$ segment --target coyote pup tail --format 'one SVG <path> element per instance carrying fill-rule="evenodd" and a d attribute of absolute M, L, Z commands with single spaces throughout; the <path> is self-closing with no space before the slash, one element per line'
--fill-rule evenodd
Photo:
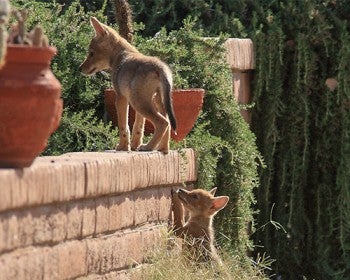
<path fill-rule="evenodd" d="M 173 107 L 172 100 L 172 80 L 170 77 L 170 81 L 166 75 L 164 75 L 163 78 L 163 83 L 164 87 L 163 89 L 165 108 L 169 118 L 170 122 L 170 124 L 176 135 L 176 120 Z"/>

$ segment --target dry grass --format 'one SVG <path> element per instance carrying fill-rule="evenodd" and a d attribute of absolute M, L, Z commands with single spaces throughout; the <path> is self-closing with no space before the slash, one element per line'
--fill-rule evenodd
<path fill-rule="evenodd" d="M 240 258 L 231 256 L 223 251 L 219 252 L 223 263 L 220 265 L 214 262 L 196 262 L 191 255 L 190 257 L 180 250 L 181 245 L 178 241 L 174 241 L 173 237 L 169 236 L 164 239 L 165 241 L 163 245 L 151 252 L 148 258 L 149 265 L 142 267 L 140 272 L 138 270 L 139 279 L 146 280 L 162 280 L 166 279 L 179 280 L 207 280 L 212 279 L 253 280 L 257 280 L 268 279 L 264 272 L 264 271 L 268 266 L 268 259 L 267 261 L 263 258 L 255 262 L 248 260 L 240 260 Z"/>

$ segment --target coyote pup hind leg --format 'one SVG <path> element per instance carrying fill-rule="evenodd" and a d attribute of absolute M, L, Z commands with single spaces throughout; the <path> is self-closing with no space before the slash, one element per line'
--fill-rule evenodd
<path fill-rule="evenodd" d="M 170 126 L 168 118 L 162 114 L 162 110 L 159 110 L 154 104 L 152 96 L 150 92 L 148 95 L 140 96 L 140 94 L 137 95 L 138 96 L 137 101 L 131 99 L 132 105 L 137 112 L 147 119 L 153 124 L 154 128 L 154 133 L 150 141 L 146 144 L 140 146 L 138 150 L 141 151 L 146 151 L 159 150 L 158 148 L 160 143 L 167 131 Z M 169 148 L 167 146 L 161 150 L 164 154 L 168 153 Z"/>
<path fill-rule="evenodd" d="M 144 132 L 145 118 L 140 114 L 136 111 L 135 112 L 135 120 L 133 126 L 131 140 L 131 150 L 136 151 L 137 151 L 142 144 L 142 141 Z"/>

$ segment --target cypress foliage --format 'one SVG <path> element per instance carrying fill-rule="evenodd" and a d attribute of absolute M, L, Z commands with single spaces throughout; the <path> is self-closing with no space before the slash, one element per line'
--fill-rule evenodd
<path fill-rule="evenodd" d="M 269 4 L 264 1 L 256 1 L 254 9 L 254 27 L 250 32 L 256 46 L 257 66 L 254 90 L 253 129 L 257 136 L 258 146 L 264 157 L 266 168 L 259 171 L 261 187 L 257 189 L 257 207 L 260 212 L 257 216 L 257 230 L 254 235 L 256 243 L 263 246 L 262 251 L 266 251 L 275 259 L 274 272 L 288 279 L 297 279 L 303 276 L 312 279 L 348 279 L 350 272 L 350 186 L 349 182 L 350 168 L 350 144 L 349 67 L 350 43 L 349 25 L 340 11 L 350 5 L 340 1 L 285 1 Z M 334 90 L 327 87 L 325 83 L 328 78 L 335 78 L 339 84 Z"/>

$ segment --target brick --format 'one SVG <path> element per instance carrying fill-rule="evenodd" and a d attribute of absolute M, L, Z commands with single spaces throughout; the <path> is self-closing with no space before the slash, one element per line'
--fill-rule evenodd
<path fill-rule="evenodd" d="M 63 206 L 43 206 L 25 210 L 18 210 L 9 212 L 6 214 L 0 215 L 0 252 L 6 250 L 12 250 L 20 247 L 24 247 L 36 244 L 41 244 L 49 242 L 60 242 L 66 238 L 66 227 L 67 223 L 66 208 L 63 204 Z"/>
<path fill-rule="evenodd" d="M 24 174 L 20 181 L 18 178 L 15 183 L 12 185 L 11 190 L 11 202 L 12 207 L 14 206 L 19 207 L 24 206 L 27 204 L 28 198 L 28 189 L 32 186 L 28 186 L 27 183 L 27 179 L 25 175 Z M 24 173 L 26 171 L 21 171 L 21 173 Z"/>
<path fill-rule="evenodd" d="M 89 239 L 91 240 L 87 240 L 87 255 L 86 264 L 87 274 L 92 274 L 96 273 L 98 274 L 100 272 L 101 268 L 100 248 L 98 240 L 94 239 Z"/>
<path fill-rule="evenodd" d="M 111 231 L 133 226 L 134 222 L 134 202 L 128 194 L 118 195 L 120 196 L 109 197 L 109 230 Z"/>
<path fill-rule="evenodd" d="M 85 179 L 86 184 L 85 188 L 86 190 L 85 195 L 90 197 L 95 195 L 98 194 L 98 189 L 97 191 L 98 183 L 98 177 L 97 162 L 85 162 Z"/>
<path fill-rule="evenodd" d="M 111 164 L 111 160 L 105 159 L 107 160 L 103 160 L 100 164 L 99 162 L 97 166 L 98 168 L 98 190 L 99 194 L 106 194 L 110 193 L 111 187 Z"/>
<path fill-rule="evenodd" d="M 81 202 L 76 203 L 76 202 L 67 205 L 67 239 L 80 238 L 82 235 L 83 215 L 83 208 Z"/>
<path fill-rule="evenodd" d="M 96 220 L 96 216 L 95 201 L 93 200 L 88 200 L 83 202 L 83 207 L 82 212 L 83 210 L 82 221 L 82 236 L 84 237 L 93 235 L 95 232 Z"/>
<path fill-rule="evenodd" d="M 117 173 L 118 183 L 115 189 L 116 193 L 124 193 L 132 190 L 132 186 L 130 181 L 131 173 L 132 175 L 131 165 L 130 161 L 126 158 L 121 158 L 118 160 L 118 164 Z"/>
<path fill-rule="evenodd" d="M 39 205 L 46 201 L 44 201 L 45 192 L 44 191 L 47 186 L 47 177 L 49 174 L 49 167 L 39 169 L 34 172 L 28 172 L 27 176 L 26 177 L 26 188 L 28 188 L 28 199 L 26 203 L 26 204 L 33 205 Z"/>
<path fill-rule="evenodd" d="M 158 189 L 156 188 L 153 188 L 149 189 L 145 189 L 141 191 L 138 191 L 134 192 L 134 200 L 135 204 L 134 221 L 135 225 L 136 225 L 151 221 L 158 221 L 159 211 L 159 203 L 156 198 L 158 197 Z"/>
<path fill-rule="evenodd" d="M 74 176 L 73 182 L 74 183 L 71 189 L 75 191 L 74 199 L 75 198 L 80 198 L 84 197 L 85 193 L 85 171 L 84 164 L 80 162 L 76 161 L 70 167 L 72 170 L 73 171 L 69 174 L 73 174 Z"/>
<path fill-rule="evenodd" d="M 44 258 L 43 263 L 44 264 L 43 279 L 47 279 L 54 280 L 59 279 L 59 248 L 63 245 L 59 245 L 59 246 L 52 247 L 50 248 L 46 248 L 44 254 L 43 253 Z"/>
<path fill-rule="evenodd" d="M 138 188 L 146 185 L 147 179 L 148 167 L 149 169 L 148 161 L 143 159 L 141 161 L 139 155 L 135 153 L 136 154 L 132 154 L 130 167 L 132 168 L 130 172 L 133 176 L 130 176 L 130 183 L 133 188 Z M 147 160 L 148 158 L 145 157 Z"/>
<path fill-rule="evenodd" d="M 1 215 L 0 216 L 0 256 L 2 252 L 6 250 L 8 245 L 7 244 L 8 226 L 7 219 L 5 219 L 5 216 L 7 216 L 3 214 Z"/>
<path fill-rule="evenodd" d="M 45 203 L 51 203 L 56 201 L 60 201 L 60 189 L 61 183 L 60 183 L 62 175 L 58 170 L 59 170 L 58 166 L 57 168 L 51 167 L 53 168 L 48 169 L 45 177 L 45 187 L 43 190 L 43 194 L 44 198 L 43 199 Z"/>
<path fill-rule="evenodd" d="M 39 249 L 33 248 L 31 248 L 26 257 L 23 261 L 22 265 L 25 269 L 25 270 L 26 277 L 21 279 L 42 279 L 44 274 L 44 254 L 41 252 L 44 251 Z M 28 270 L 30 271 L 28 274 Z"/>
<path fill-rule="evenodd" d="M 20 278 L 16 278 L 16 272 L 14 268 L 16 265 L 15 261 L 11 259 L 12 258 L 7 255 L 9 254 L 3 254 L 1 255 L 0 256 L 0 264 L 1 278 L 2 280 L 13 279 L 18 279 Z"/>
<path fill-rule="evenodd" d="M 34 229 L 34 221 L 30 212 L 26 211 L 22 212 L 15 211 L 0 215 L 0 253 L 6 250 L 12 250 L 19 247 L 27 246 L 33 244 Z"/>
<path fill-rule="evenodd" d="M 175 169 L 171 166 L 174 165 L 175 161 L 175 154 L 173 153 L 169 153 L 168 156 L 170 157 L 169 160 L 165 161 L 164 167 L 165 169 L 167 179 L 165 180 L 170 183 L 174 183 L 176 181 L 176 177 L 177 177 L 175 173 Z"/>
<path fill-rule="evenodd" d="M 5 225 L 7 227 L 6 232 L 7 233 L 5 239 L 6 247 L 7 249 L 16 248 L 20 246 L 20 242 L 18 234 L 19 230 L 18 217 L 10 213 L 11 214 L 5 215 L 7 222 Z"/>
<path fill-rule="evenodd" d="M 11 254 L 4 254 L 0 256 L 0 264 L 1 278 L 2 280 L 21 279 L 25 279 L 25 276 L 23 272 L 23 266 L 22 268 L 23 262 L 22 263 L 23 257 L 21 259 L 20 255 L 14 256 L 16 255 L 9 253 Z"/>
<path fill-rule="evenodd" d="M 114 258 L 115 254 L 120 250 L 117 249 L 119 249 L 116 245 L 115 238 L 111 238 L 107 237 L 100 240 L 99 256 L 100 260 L 100 273 L 107 273 L 113 270 L 114 270 L 114 264 L 115 266 Z"/>
<path fill-rule="evenodd" d="M 67 158 L 62 157 L 57 163 L 59 165 L 60 181 L 61 184 L 60 189 L 60 201 L 68 201 L 70 200 L 84 197 L 85 191 L 85 170 L 84 163 L 80 161 L 76 160 L 70 160 Z"/>
<path fill-rule="evenodd" d="M 34 229 L 34 244 L 41 244 L 46 242 L 50 242 L 52 237 L 52 229 L 47 221 L 47 217 L 49 214 L 49 208 L 47 207 L 40 207 L 32 210 Z"/>
<path fill-rule="evenodd" d="M 109 230 L 112 231 L 116 230 L 121 229 L 121 209 L 122 199 L 124 199 L 124 196 L 116 196 L 112 197 L 109 197 Z"/>
<path fill-rule="evenodd" d="M 87 276 L 85 276 L 81 278 L 77 278 L 77 280 L 139 280 L 143 278 L 133 278 L 131 275 L 131 270 L 133 269 L 127 270 L 125 270 L 116 272 L 112 272 L 105 274 L 101 275 L 95 274 L 91 274 Z"/>
<path fill-rule="evenodd" d="M 110 271 L 119 269 L 121 267 L 122 253 L 124 250 L 124 236 L 113 235 L 109 235 L 109 236 L 88 240 L 87 245 L 87 262 L 88 266 L 87 273 L 89 274 L 93 273 L 98 274 L 104 274 Z"/>
<path fill-rule="evenodd" d="M 171 187 L 164 187 L 158 189 L 158 198 L 157 196 L 159 208 L 158 214 L 159 212 L 158 220 L 161 221 L 168 222 L 171 218 L 171 203 L 172 205 L 171 198 Z"/>
<path fill-rule="evenodd" d="M 108 197 L 102 197 L 104 198 L 99 198 L 95 200 L 96 206 L 96 225 L 95 234 L 97 234 L 105 232 L 109 230 L 109 201 Z"/>
<path fill-rule="evenodd" d="M 26 250 L 20 253 L 16 252 L 12 253 L 4 254 L 0 256 L 0 263 L 1 279 L 21 279 L 25 280 L 38 279 L 42 279 L 44 270 L 43 259 L 43 254 L 41 254 L 41 250 L 38 250 L 34 248 L 29 249 L 31 250 Z"/>
<path fill-rule="evenodd" d="M 53 242 L 59 242 L 65 240 L 67 235 L 67 220 L 68 222 L 67 216 L 67 212 L 66 205 L 63 205 L 59 206 L 53 207 L 52 211 L 48 217 L 48 221 L 49 225 L 51 228 L 52 235 L 51 240 Z"/>
<path fill-rule="evenodd" d="M 74 184 L 72 183 L 75 179 L 75 174 L 71 174 L 71 170 L 69 165 L 62 165 L 60 166 L 59 167 L 60 171 L 60 175 L 61 175 L 57 184 L 57 186 L 59 189 L 59 201 L 66 201 L 74 198 L 75 196 L 75 191 L 73 187 Z"/>
<path fill-rule="evenodd" d="M 129 232 L 122 237 L 119 238 L 119 240 L 122 245 L 122 250 L 119 257 L 121 261 L 120 264 L 122 268 L 137 264 L 142 262 L 143 259 L 142 242 L 141 232 L 137 231 L 131 231 L 133 232 Z"/>
<path fill-rule="evenodd" d="M 147 220 L 149 222 L 157 222 L 159 217 L 159 202 L 158 197 L 159 193 L 158 188 L 153 188 L 151 189 L 147 189 L 144 191 L 144 195 L 146 199 Z"/>
<path fill-rule="evenodd" d="M 73 241 L 67 242 L 56 246 L 55 250 L 57 250 L 58 258 L 58 278 L 61 279 L 73 278 L 85 275 L 86 273 L 86 262 L 87 250 L 85 241 Z"/>
<path fill-rule="evenodd" d="M 115 161 L 114 160 L 110 161 L 110 168 L 109 172 L 110 176 L 110 188 L 109 192 L 110 194 L 114 194 L 118 192 L 118 188 L 120 176 L 118 174 L 121 167 L 121 166 L 119 163 L 119 161 Z"/>
<path fill-rule="evenodd" d="M 19 227 L 18 230 L 18 234 L 20 242 L 20 246 L 22 247 L 31 245 L 34 243 L 35 221 L 34 219 L 31 211 L 18 211 L 14 213 L 17 217 L 18 219 L 18 223 Z"/>
<path fill-rule="evenodd" d="M 137 231 L 128 231 L 120 235 L 111 235 L 104 237 L 87 240 L 87 274 L 105 274 L 111 271 L 121 269 L 142 261 L 143 258 L 141 232 Z"/>
<path fill-rule="evenodd" d="M 12 190 L 14 183 L 14 181 L 16 178 L 13 170 L 7 169 L 0 170 L 0 211 L 7 209 L 10 209 L 12 206 L 12 197 L 11 199 Z"/>
<path fill-rule="evenodd" d="M 134 213 L 134 219 L 133 217 L 134 223 L 135 225 L 139 225 L 147 222 L 147 208 L 152 206 L 148 205 L 147 206 L 147 201 L 145 196 L 144 196 L 142 191 L 136 191 L 138 192 L 134 192 L 133 196 L 135 208 Z"/>
<path fill-rule="evenodd" d="M 144 257 L 149 257 L 153 250 L 161 246 L 162 242 L 164 243 L 166 241 L 165 236 L 166 238 L 168 229 L 166 225 L 159 225 L 155 226 L 152 226 L 144 229 L 141 233 L 142 255 L 143 253 Z"/>

